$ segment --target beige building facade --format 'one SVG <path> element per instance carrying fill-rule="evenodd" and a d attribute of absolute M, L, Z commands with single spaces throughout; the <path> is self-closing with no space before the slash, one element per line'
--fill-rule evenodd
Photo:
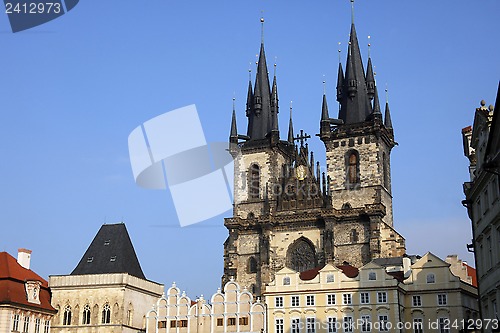
<path fill-rule="evenodd" d="M 320 269 L 300 273 L 283 267 L 276 275 L 276 279 L 266 288 L 264 295 L 268 310 L 268 332 L 312 333 L 357 332 L 459 332 L 459 326 L 473 325 L 478 317 L 477 289 L 451 273 L 449 264 L 430 253 L 420 258 L 392 258 L 388 260 L 375 260 L 358 269 L 352 266 L 342 265 L 337 267 L 329 264 Z"/>
<path fill-rule="evenodd" d="M 102 226 L 75 269 L 68 275 L 49 277 L 49 284 L 52 294 L 52 305 L 58 312 L 52 323 L 52 332 L 58 333 L 68 332 L 79 333 L 131 333 L 144 332 L 146 327 L 146 313 L 162 294 L 164 290 L 163 285 L 147 280 L 141 268 L 127 230 L 123 223 L 116 224 L 106 224 Z"/>
<path fill-rule="evenodd" d="M 242 289 L 236 281 L 232 280 L 225 284 L 223 291 L 219 289 L 208 301 L 202 296 L 193 301 L 174 284 L 166 292 L 155 304 L 154 308 L 147 314 L 146 333 L 204 333 L 249 332 L 259 333 L 265 331 L 266 315 L 266 306 L 259 299 L 255 300 L 252 294 L 246 289 Z"/>

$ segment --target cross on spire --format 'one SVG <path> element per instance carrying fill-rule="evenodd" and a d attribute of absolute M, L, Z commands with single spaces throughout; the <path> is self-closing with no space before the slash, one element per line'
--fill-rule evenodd
<path fill-rule="evenodd" d="M 297 136 L 293 139 L 300 142 L 301 147 L 303 147 L 304 142 L 305 143 L 307 144 L 307 139 L 312 137 L 306 133 L 301 129 L 300 132 L 300 136 L 298 133 Z"/>

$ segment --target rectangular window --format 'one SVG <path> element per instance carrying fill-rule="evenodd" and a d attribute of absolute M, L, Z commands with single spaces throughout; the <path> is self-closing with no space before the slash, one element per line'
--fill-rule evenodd
<path fill-rule="evenodd" d="M 283 319 L 281 318 L 279 318 L 275 320 L 275 332 L 278 333 L 284 333 L 284 326 Z"/>
<path fill-rule="evenodd" d="M 439 327 L 440 333 L 449 333 L 450 321 L 448 318 L 440 317 L 439 320 Z"/>
<path fill-rule="evenodd" d="M 347 294 L 343 294 L 343 305 L 351 305 L 352 303 L 352 294 L 346 293 Z"/>
<path fill-rule="evenodd" d="M 421 318 L 414 318 L 413 321 L 413 329 L 414 333 L 423 333 L 423 319 Z"/>
<path fill-rule="evenodd" d="M 421 297 L 420 295 L 415 295 L 413 296 L 412 297 L 412 303 L 413 307 L 418 307 L 422 306 L 422 302 Z"/>
<path fill-rule="evenodd" d="M 25 316 L 24 319 L 23 331 L 24 333 L 28 333 L 29 329 L 30 319 L 30 317 Z"/>
<path fill-rule="evenodd" d="M 275 299 L 275 307 L 278 308 L 282 308 L 283 306 L 283 297 L 281 296 L 277 296 Z"/>
<path fill-rule="evenodd" d="M 498 198 L 499 186 L 497 178 L 493 178 L 492 183 L 492 192 L 491 190 L 493 202 L 497 200 Z"/>
<path fill-rule="evenodd" d="M 36 318 L 35 321 L 35 333 L 40 333 L 40 328 L 41 320 L 38 318 Z"/>
<path fill-rule="evenodd" d="M 335 294 L 328 294 L 327 297 L 327 305 L 335 305 L 336 303 L 336 301 Z"/>
<path fill-rule="evenodd" d="M 316 331 L 315 322 L 315 318 L 313 317 L 308 317 L 310 318 L 306 318 L 306 333 L 315 333 Z"/>
<path fill-rule="evenodd" d="M 343 319 L 343 329 L 345 333 L 352 333 L 353 331 L 354 326 L 353 323 L 353 317 L 351 316 L 345 316 Z"/>
<path fill-rule="evenodd" d="M 361 316 L 361 331 L 364 332 L 370 332 L 371 330 L 371 321 L 370 316 L 366 315 L 362 315 L 364 316 Z"/>
<path fill-rule="evenodd" d="M 488 269 L 491 269 L 489 268 L 493 267 L 493 257 L 492 246 L 491 237 L 489 236 L 487 237 L 488 255 Z"/>
<path fill-rule="evenodd" d="M 175 320 L 171 320 L 173 321 L 170 321 L 170 328 L 175 328 L 177 326 L 177 322 Z M 160 325 L 161 321 L 160 323 L 159 321 L 159 327 Z"/>
<path fill-rule="evenodd" d="M 230 326 L 235 326 L 236 324 L 236 318 L 228 318 L 228 320 L 227 325 Z"/>
<path fill-rule="evenodd" d="M 388 316 L 386 315 L 380 315 L 378 316 L 379 320 L 379 331 L 381 332 L 385 332 L 389 330 L 388 321 Z"/>
<path fill-rule="evenodd" d="M 244 325 L 242 326 L 248 325 L 248 317 L 242 317 L 240 318 L 239 319 L 239 325 Z"/>
<path fill-rule="evenodd" d="M 360 303 L 363 304 L 368 304 L 370 303 L 370 299 L 369 294 L 368 292 L 361 292 L 360 295 Z"/>
<path fill-rule="evenodd" d="M 326 319 L 328 324 L 327 331 L 329 333 L 336 333 L 337 331 L 337 323 L 336 318 L 332 317 L 330 317 Z"/>
<path fill-rule="evenodd" d="M 327 283 L 331 283 L 334 282 L 334 274 L 328 274 L 327 277 Z"/>
<path fill-rule="evenodd" d="M 45 321 L 44 329 L 44 333 L 49 333 L 50 325 L 50 321 L 48 320 Z"/>
<path fill-rule="evenodd" d="M 307 295 L 306 298 L 306 305 L 309 306 L 314 306 L 315 304 L 315 300 L 314 295 Z"/>
<path fill-rule="evenodd" d="M 387 292 L 377 292 L 377 299 L 378 303 L 387 303 Z"/>
<path fill-rule="evenodd" d="M 299 297 L 300 296 L 292 296 L 291 299 L 291 305 L 292 307 L 296 307 L 300 306 Z"/>
<path fill-rule="evenodd" d="M 484 200 L 483 200 L 485 207 L 484 212 L 488 211 L 489 207 L 489 194 L 487 188 L 484 192 Z"/>
<path fill-rule="evenodd" d="M 188 320 L 180 320 L 179 323 L 179 327 L 187 327 L 188 325 Z"/>
<path fill-rule="evenodd" d="M 217 326 L 222 326 L 224 325 L 224 321 L 223 318 L 217 318 Z"/>
<path fill-rule="evenodd" d="M 166 328 L 167 322 L 165 321 L 158 321 L 158 328 Z M 174 325 L 175 328 L 175 321 L 171 321 L 171 328 L 172 326 L 172 322 Z"/>
<path fill-rule="evenodd" d="M 376 280 L 376 273 L 374 272 L 370 272 L 369 275 L 369 280 Z"/>
<path fill-rule="evenodd" d="M 439 294 L 437 295 L 438 301 L 438 305 L 444 306 L 442 305 L 447 305 L 447 295 L 445 294 Z"/>
<path fill-rule="evenodd" d="M 291 333 L 300 333 L 300 319 L 298 318 L 293 318 L 291 321 Z"/>
<path fill-rule="evenodd" d="M 13 318 L 13 322 L 12 331 L 18 332 L 19 330 L 19 320 L 20 318 L 19 314 L 14 314 Z"/>

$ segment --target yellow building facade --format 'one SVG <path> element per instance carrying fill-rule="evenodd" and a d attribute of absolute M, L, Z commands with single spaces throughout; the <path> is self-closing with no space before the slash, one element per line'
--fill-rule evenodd
<path fill-rule="evenodd" d="M 358 269 L 349 265 L 334 266 L 327 264 L 322 269 L 299 273 L 285 267 L 277 273 L 275 279 L 266 289 L 264 295 L 268 310 L 268 332 L 285 333 L 362 332 L 413 332 L 417 333 L 430 332 L 457 332 L 468 326 L 472 327 L 478 316 L 477 289 L 451 273 L 448 264 L 432 254 L 428 253 L 420 258 L 394 258 L 375 260 Z"/>

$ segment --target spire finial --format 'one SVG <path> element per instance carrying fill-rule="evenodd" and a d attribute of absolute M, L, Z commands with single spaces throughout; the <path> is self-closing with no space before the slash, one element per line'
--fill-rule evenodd
<path fill-rule="evenodd" d="M 351 23 L 354 24 L 354 0 L 350 0 L 351 4 Z"/>
<path fill-rule="evenodd" d="M 340 49 L 341 42 L 338 42 L 338 50 L 339 64 L 341 63 L 341 47 Z"/>
<path fill-rule="evenodd" d="M 235 98 L 236 100 L 235 96 L 235 92 L 233 92 L 232 105 L 233 103 L 233 111 L 235 111 Z"/>
<path fill-rule="evenodd" d="M 326 95 L 326 84 L 325 75 L 323 75 L 323 83 L 322 81 L 323 85 L 323 94 Z"/>
<path fill-rule="evenodd" d="M 369 34 L 368 39 L 368 56 L 370 59 L 371 54 L 370 56 L 371 46 L 370 40 L 371 42 L 371 37 Z"/>
<path fill-rule="evenodd" d="M 251 65 L 252 65 L 250 61 L 249 66 L 248 72 L 249 76 L 249 81 L 253 80 L 252 79 L 251 74 L 252 70 L 251 69 Z"/>
<path fill-rule="evenodd" d="M 389 102 L 388 97 L 388 84 L 386 83 L 385 91 L 386 97 L 386 103 L 388 103 Z"/>
<path fill-rule="evenodd" d="M 261 43 L 264 44 L 264 23 L 265 21 L 263 15 L 264 11 L 261 11 L 262 16 L 261 16 L 260 20 L 261 24 Z"/>
<path fill-rule="evenodd" d="M 276 76 L 277 64 L 277 56 L 275 56 L 274 69 L 274 76 Z"/>

